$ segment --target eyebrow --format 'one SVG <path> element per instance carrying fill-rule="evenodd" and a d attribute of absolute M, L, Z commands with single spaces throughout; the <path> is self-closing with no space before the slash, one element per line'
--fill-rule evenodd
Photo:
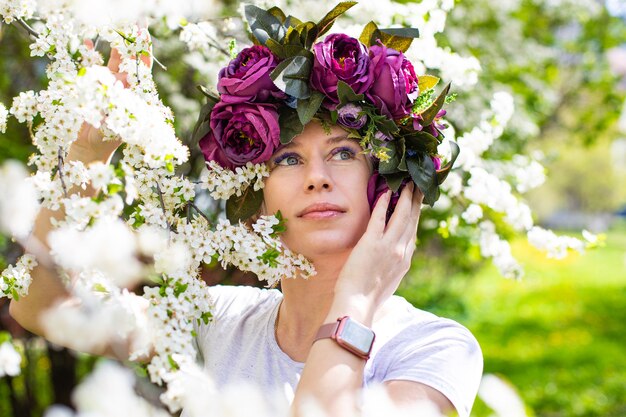
<path fill-rule="evenodd" d="M 358 141 L 354 138 L 348 138 L 347 133 L 345 134 L 337 135 L 329 138 L 326 140 L 326 144 L 333 144 L 347 140 L 352 141 L 358 143 Z M 287 144 L 281 146 L 275 151 L 280 151 L 286 149 L 293 148 L 291 147 L 298 146 L 292 141 Z"/>

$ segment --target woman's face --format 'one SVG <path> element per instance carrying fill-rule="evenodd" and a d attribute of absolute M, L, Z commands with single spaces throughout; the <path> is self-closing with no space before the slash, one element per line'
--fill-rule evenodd
<path fill-rule="evenodd" d="M 306 126 L 302 134 L 295 137 L 291 143 L 278 149 L 271 158 L 269 162 L 271 173 L 265 182 L 263 211 L 268 214 L 272 214 L 280 210 L 286 220 L 287 231 L 282 235 L 282 239 L 289 249 L 313 259 L 318 255 L 333 254 L 352 249 L 366 229 L 370 216 L 370 209 L 367 197 L 367 186 L 371 173 L 371 167 L 357 140 L 347 138 L 347 132 L 336 126 L 332 127 L 330 135 L 325 132 L 319 122 L 313 121 Z"/>

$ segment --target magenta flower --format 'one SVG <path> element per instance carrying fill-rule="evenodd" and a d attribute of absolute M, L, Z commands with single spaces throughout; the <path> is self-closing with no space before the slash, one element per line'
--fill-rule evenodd
<path fill-rule="evenodd" d="M 432 159 L 435 169 L 435 170 L 439 170 L 441 167 L 441 159 L 438 157 L 431 156 L 431 161 Z"/>
<path fill-rule="evenodd" d="M 413 66 L 403 53 L 379 44 L 370 47 L 370 53 L 373 83 L 366 95 L 382 113 L 394 119 L 399 119 L 411 113 L 412 103 L 419 93 L 418 78 L 415 74 Z"/>
<path fill-rule="evenodd" d="M 369 180 L 367 190 L 367 196 L 370 207 L 371 211 L 380 197 L 389 190 L 389 188 L 385 179 L 376 169 Z M 395 209 L 401 193 L 405 186 L 411 179 L 407 177 L 402 182 L 397 192 L 393 192 L 387 210 L 386 219 L 388 222 Z"/>
<path fill-rule="evenodd" d="M 231 169 L 244 165 L 248 162 L 257 163 L 262 163 L 268 160 L 280 143 L 280 130 L 278 120 L 278 115 L 275 105 L 251 103 L 229 103 L 228 101 L 220 101 L 212 110 L 210 123 L 211 131 L 198 142 L 206 161 L 215 161 L 225 168 Z"/>
<path fill-rule="evenodd" d="M 447 111 L 442 109 L 437 114 L 434 120 L 431 124 L 426 127 L 422 126 L 423 118 L 421 115 L 413 116 L 413 126 L 414 130 L 419 131 L 424 131 L 431 134 L 435 137 L 439 137 L 439 131 L 447 128 L 448 126 L 441 122 L 441 118 L 446 115 Z"/>
<path fill-rule="evenodd" d="M 313 47 L 315 58 L 310 80 L 311 85 L 314 89 L 324 93 L 327 98 L 326 106 L 333 110 L 339 102 L 337 95 L 337 84 L 339 80 L 346 82 L 357 94 L 365 93 L 369 88 L 372 82 L 370 67 L 370 58 L 366 47 L 359 40 L 343 34 L 331 34 L 322 42 L 317 43 Z"/>
<path fill-rule="evenodd" d="M 365 124 L 367 120 L 367 116 L 364 114 L 358 115 L 362 111 L 361 107 L 351 103 L 348 103 L 339 108 L 337 112 L 338 113 L 337 122 L 341 125 L 349 128 L 358 129 L 362 128 Z"/>
<path fill-rule="evenodd" d="M 266 102 L 273 97 L 281 99 L 285 97 L 285 94 L 277 88 L 271 79 L 270 74 L 278 63 L 278 58 L 273 55 L 269 48 L 261 45 L 256 45 L 251 47 L 243 49 L 228 65 L 220 70 L 217 88 L 222 95 L 227 95 L 239 98 L 237 101 L 261 102 Z"/>

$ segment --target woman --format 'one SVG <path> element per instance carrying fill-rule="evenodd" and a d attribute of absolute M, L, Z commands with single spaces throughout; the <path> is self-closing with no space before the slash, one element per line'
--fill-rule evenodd
<path fill-rule="evenodd" d="M 363 384 L 384 383 L 391 398 L 401 405 L 420 399 L 430 399 L 445 412 L 456 409 L 461 416 L 468 416 L 476 393 L 482 369 L 482 358 L 477 342 L 465 328 L 453 322 L 416 309 L 403 299 L 392 295 L 409 268 L 416 241 L 416 234 L 423 194 L 410 183 L 404 190 L 389 223 L 385 223 L 390 191 L 380 198 L 371 213 L 367 197 L 367 186 L 373 168 L 357 141 L 346 138 L 347 132 L 335 125 L 328 136 L 318 122 L 313 121 L 287 146 L 279 148 L 269 160 L 271 173 L 265 184 L 262 211 L 266 213 L 282 212 L 288 227 L 282 238 L 287 247 L 306 256 L 318 272 L 312 279 L 285 279 L 281 281 L 281 291 L 234 287 L 215 287 L 211 289 L 216 302 L 215 322 L 198 329 L 198 343 L 205 367 L 220 385 L 244 380 L 259 383 L 270 391 L 279 391 L 288 398 L 293 397 L 295 405 L 310 395 L 325 405 L 331 415 L 342 415 L 356 407 L 357 392 Z M 330 338 L 315 339 L 321 326 L 347 316 L 374 331 L 376 336 L 369 361 L 346 349 Z"/>

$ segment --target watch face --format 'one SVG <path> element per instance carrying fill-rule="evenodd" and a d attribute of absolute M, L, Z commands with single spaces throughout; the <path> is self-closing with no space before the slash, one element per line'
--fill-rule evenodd
<path fill-rule="evenodd" d="M 340 340 L 346 343 L 363 354 L 369 354 L 374 338 L 374 333 L 372 330 L 353 320 L 349 319 L 345 321 L 345 322 L 340 335 Z"/>

